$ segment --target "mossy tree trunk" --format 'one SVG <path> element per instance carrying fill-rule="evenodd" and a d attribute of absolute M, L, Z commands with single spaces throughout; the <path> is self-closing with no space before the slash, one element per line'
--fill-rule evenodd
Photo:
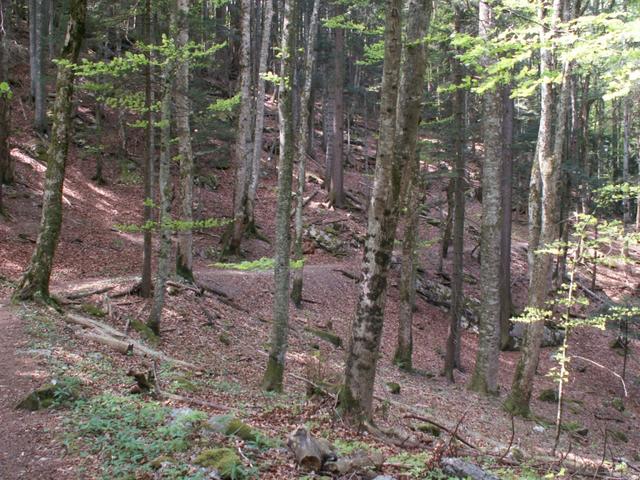
<path fill-rule="evenodd" d="M 334 67 L 333 85 L 329 87 L 333 89 L 333 94 L 331 98 L 333 102 L 332 131 L 332 144 L 327 148 L 331 148 L 333 152 L 331 163 L 331 181 L 329 193 L 329 197 L 332 205 L 337 208 L 343 208 L 345 199 L 344 188 L 344 94 L 344 83 L 345 75 L 344 71 L 345 55 L 345 36 L 344 29 L 337 27 L 334 31 L 334 49 L 333 53 Z M 344 7 L 337 3 L 337 14 L 342 14 Z"/>
<path fill-rule="evenodd" d="M 396 120 L 395 150 L 397 167 L 403 171 L 404 182 L 398 199 L 405 204 L 406 220 L 402 251 L 402 259 L 400 285 L 400 311 L 397 344 L 394 356 L 394 363 L 403 370 L 411 371 L 413 346 L 412 329 L 416 290 L 417 250 L 420 208 L 422 202 L 424 185 L 420 178 L 420 160 L 417 150 L 417 135 L 421 112 L 426 59 L 424 40 L 431 18 L 431 2 L 420 0 L 413 0 L 407 3 L 407 17 L 405 25 L 405 42 L 402 49 L 402 63 L 397 105 L 399 113 Z"/>
<path fill-rule="evenodd" d="M 280 152 L 278 166 L 275 258 L 274 273 L 274 282 L 275 288 L 271 342 L 268 361 L 262 384 L 263 388 L 268 391 L 282 391 L 286 354 L 288 343 L 289 315 L 290 243 L 290 221 L 291 197 L 294 150 L 294 130 L 291 88 L 293 81 L 296 44 L 296 27 L 295 22 L 298 17 L 298 0 L 284 0 L 284 8 L 282 12 L 281 71 L 281 80 L 278 106 L 280 121 Z"/>
<path fill-rule="evenodd" d="M 387 277 L 395 236 L 398 213 L 398 201 L 402 173 L 394 153 L 395 142 L 401 57 L 401 22 L 402 0 L 386 0 L 385 5 L 384 64 L 383 68 L 378 150 L 374 180 L 374 188 L 368 218 L 368 229 L 362 265 L 362 273 L 356 314 L 352 324 L 345 370 L 345 379 L 339 395 L 340 408 L 347 416 L 357 420 L 371 417 L 374 384 L 386 303 Z"/>
<path fill-rule="evenodd" d="M 241 0 L 241 27 L 242 33 L 240 55 L 240 108 L 235 148 L 236 178 L 234 196 L 234 218 L 225 236 L 224 253 L 235 255 L 240 254 L 241 243 L 248 221 L 246 214 L 247 210 L 248 192 L 252 176 L 253 154 L 251 130 L 251 107 L 252 103 L 251 86 L 251 2 L 247 0 Z"/>
<path fill-rule="evenodd" d="M 33 65 L 34 69 L 31 74 L 35 76 L 34 91 L 35 110 L 34 127 L 39 134 L 46 134 L 48 130 L 46 111 L 47 102 L 45 68 L 45 50 L 44 45 L 46 40 L 48 25 L 48 4 L 47 0 L 34 0 L 35 14 L 34 18 L 35 22 L 34 29 L 35 39 L 33 58 Z"/>
<path fill-rule="evenodd" d="M 530 224 L 529 260 L 530 264 L 529 306 L 544 311 L 548 310 L 547 302 L 552 285 L 553 254 L 538 252 L 558 239 L 558 222 L 559 198 L 558 185 L 566 124 L 566 105 L 569 89 L 567 73 L 565 68 L 557 112 L 553 112 L 555 99 L 551 83 L 548 79 L 541 84 L 541 110 L 536 159 L 537 165 L 533 167 L 532 178 L 539 176 L 541 190 L 533 189 L 530 195 L 530 215 L 537 215 L 529 222 L 539 222 Z M 527 324 L 524 339 L 521 356 L 516 366 L 511 392 L 504 406 L 513 414 L 527 416 L 530 412 L 530 402 L 544 328 L 544 319 L 538 319 Z M 551 71 L 554 65 L 553 50 L 548 44 L 556 32 L 558 23 L 562 20 L 563 0 L 554 0 L 552 10 L 551 29 L 541 28 L 541 75 Z M 539 5 L 539 16 L 541 25 L 547 20 L 547 11 L 550 6 L 546 1 L 542 0 Z M 556 118 L 554 143 L 554 113 Z"/>
<path fill-rule="evenodd" d="M 501 178 L 503 173 L 502 138 L 502 97 L 499 90 L 493 89 L 484 93 L 483 104 L 482 129 L 484 144 L 484 159 L 482 167 L 482 214 L 481 237 L 481 270 L 480 274 L 481 304 L 478 346 L 474 370 L 469 387 L 473 390 L 483 394 L 496 394 L 498 389 L 497 381 L 499 362 L 500 332 L 500 283 L 501 265 L 500 256 L 503 213 Z M 493 35 L 495 27 L 494 11 L 491 5 L 485 1 L 479 1 L 479 36 L 487 40 Z M 483 67 L 488 68 L 494 60 L 487 55 L 482 60 Z"/>
<path fill-rule="evenodd" d="M 176 70 L 175 93 L 175 120 L 178 139 L 178 147 L 180 167 L 180 175 L 178 193 L 179 212 L 180 220 L 189 224 L 193 222 L 193 174 L 194 166 L 191 139 L 190 119 L 189 84 L 189 60 L 186 56 L 186 47 L 189 41 L 189 20 L 190 4 L 189 0 L 177 0 L 177 18 L 176 47 L 181 53 Z M 178 276 L 190 282 L 193 282 L 193 236 L 192 229 L 189 225 L 188 228 L 181 229 L 178 234 L 176 257 L 176 272 Z"/>
<path fill-rule="evenodd" d="M 160 120 L 161 126 L 160 153 L 159 163 L 158 186 L 160 196 L 159 215 L 160 241 L 159 250 L 157 256 L 158 260 L 152 307 L 146 324 L 156 335 L 160 334 L 161 317 L 165 299 L 165 287 L 169 270 L 169 260 L 171 248 L 171 219 L 172 185 L 170 179 L 171 149 L 171 122 L 172 92 L 174 84 L 175 64 L 169 59 L 163 67 L 162 78 L 162 92 Z"/>
<path fill-rule="evenodd" d="M 65 63 L 59 63 L 56 80 L 56 94 L 53 110 L 53 120 L 51 140 L 47 152 L 47 162 L 41 219 L 35 249 L 28 266 L 14 294 L 14 298 L 21 300 L 32 300 L 37 297 L 49 300 L 49 284 L 53 261 L 61 229 L 63 188 L 69 142 L 71 123 L 72 102 L 75 74 L 73 68 L 69 68 L 69 64 L 76 64 L 85 30 L 86 8 L 86 0 L 71 0 L 69 7 L 69 18 L 65 42 L 60 57 Z"/>
<path fill-rule="evenodd" d="M 444 371 L 445 376 L 449 381 L 454 382 L 454 368 L 460 368 L 460 322 L 464 305 L 463 278 L 464 229 L 465 213 L 465 186 L 466 188 L 464 147 L 465 137 L 464 102 L 465 92 L 459 87 L 454 93 L 453 104 L 453 142 L 455 158 L 455 180 L 453 196 L 453 221 L 452 242 L 453 252 L 451 282 L 451 306 L 449 314 L 449 326 L 447 338 Z M 452 55 L 452 80 L 455 85 L 461 85 L 463 77 L 463 67 L 461 63 L 456 57 Z M 454 5 L 454 28 L 457 33 L 462 33 L 462 8 L 457 1 Z"/>
<path fill-rule="evenodd" d="M 304 65 L 304 83 L 301 94 L 301 103 L 299 125 L 296 140 L 296 155 L 298 163 L 298 171 L 295 216 L 295 227 L 294 260 L 300 263 L 303 259 L 303 248 L 302 244 L 303 230 L 303 211 L 306 161 L 310 111 L 309 106 L 311 95 L 312 84 L 315 60 L 315 47 L 317 32 L 319 8 L 319 0 L 314 0 L 308 28 Z M 302 301 L 303 277 L 303 265 L 298 265 L 294 271 L 291 297 L 296 307 L 300 308 Z"/>

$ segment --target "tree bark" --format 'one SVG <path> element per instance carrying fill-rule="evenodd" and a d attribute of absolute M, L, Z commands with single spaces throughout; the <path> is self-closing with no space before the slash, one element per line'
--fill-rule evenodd
<path fill-rule="evenodd" d="M 463 278 L 464 252 L 465 188 L 466 188 L 464 147 L 465 137 L 464 104 L 465 91 L 460 87 L 455 90 L 453 101 L 453 140 L 455 159 L 455 171 L 454 202 L 452 242 L 453 252 L 451 282 L 451 305 L 445 357 L 444 375 L 450 382 L 454 381 L 453 370 L 461 367 L 460 356 L 460 321 L 464 306 Z M 456 57 L 452 55 L 452 80 L 455 85 L 461 85 L 463 78 L 462 64 Z M 461 33 L 462 8 L 456 3 L 455 8 L 454 28 L 457 33 Z"/>
<path fill-rule="evenodd" d="M 248 194 L 246 210 L 246 217 L 249 231 L 256 231 L 255 216 L 255 208 L 257 192 L 260 176 L 260 164 L 262 156 L 263 148 L 264 111 L 265 93 L 265 81 L 263 76 L 267 71 L 267 65 L 273 17 L 273 0 L 265 0 L 262 24 L 262 34 L 260 50 L 259 68 L 257 82 L 254 137 L 253 142 L 252 174 Z"/>
<path fill-rule="evenodd" d="M 319 0 L 314 0 L 313 7 L 309 23 L 307 42 L 305 51 L 304 72 L 304 85 L 301 93 L 300 106 L 301 113 L 296 141 L 296 155 L 298 163 L 298 173 L 296 199 L 294 258 L 295 262 L 302 262 L 303 258 L 302 238 L 303 234 L 303 219 L 305 172 L 310 111 L 309 107 L 315 60 L 315 47 L 318 22 Z M 291 297 L 296 307 L 300 308 L 302 300 L 303 276 L 303 265 L 299 264 L 294 271 Z"/>
<path fill-rule="evenodd" d="M 339 395 L 340 407 L 346 415 L 356 419 L 371 418 L 374 383 L 386 303 L 387 277 L 395 236 L 398 213 L 398 201 L 402 171 L 394 151 L 395 144 L 401 52 L 401 0 L 386 0 L 385 4 L 384 65 L 383 69 L 379 137 L 373 193 L 368 218 L 368 231 L 364 252 L 357 310 L 351 329 L 345 372 L 345 379 Z"/>
<path fill-rule="evenodd" d="M 344 45 L 344 31 L 341 27 L 334 30 L 334 64 L 333 93 L 332 100 L 334 104 L 332 123 L 332 145 L 327 148 L 332 148 L 333 152 L 331 167 L 330 200 L 333 206 L 341 209 L 344 205 L 344 200 L 345 196 L 343 183 L 344 161 L 344 80 L 344 64 L 345 60 Z"/>
<path fill-rule="evenodd" d="M 2 193 L 3 185 L 13 183 L 13 163 L 10 155 L 9 138 L 11 124 L 10 117 L 10 104 L 13 93 L 10 90 L 9 74 L 8 67 L 8 57 L 7 38 L 9 26 L 7 20 L 7 12 L 6 2 L 0 3 L 0 15 L 4 22 L 4 28 L 0 30 L 0 84 L 4 87 L 0 92 L 0 216 L 4 211 Z"/>
<path fill-rule="evenodd" d="M 416 289 L 417 251 L 420 207 L 422 203 L 424 185 L 420 178 L 420 160 L 417 150 L 417 136 L 422 103 L 426 59 L 424 40 L 431 18 L 431 2 L 423 0 L 413 0 L 407 3 L 407 18 L 405 26 L 405 42 L 402 48 L 402 63 L 397 104 L 397 110 L 402 113 L 396 117 L 395 150 L 398 159 L 394 161 L 403 172 L 404 181 L 398 198 L 407 208 L 406 220 L 402 252 L 402 259 L 400 285 L 400 308 L 397 344 L 394 356 L 394 363 L 401 369 L 411 372 L 413 345 L 412 328 Z"/>
<path fill-rule="evenodd" d="M 500 257 L 503 216 L 503 207 L 501 181 L 503 172 L 502 133 L 502 97 L 500 92 L 495 89 L 484 94 L 482 123 L 485 155 L 482 170 L 482 215 L 481 238 L 481 270 L 480 274 L 481 294 L 481 304 L 478 346 L 474 371 L 469 388 L 485 395 L 495 395 L 498 389 L 497 380 L 499 361 L 500 333 L 500 284 L 501 264 Z M 486 1 L 480 1 L 479 18 L 479 36 L 488 39 L 492 34 L 495 24 L 493 8 Z M 485 67 L 489 67 L 493 61 L 485 56 L 483 63 Z"/>
<path fill-rule="evenodd" d="M 168 276 L 171 245 L 171 218 L 172 186 L 170 180 L 171 148 L 171 121 L 172 93 L 174 85 L 175 68 L 174 59 L 169 58 L 163 67 L 162 78 L 161 123 L 160 157 L 159 162 L 158 187 L 160 196 L 159 215 L 160 241 L 152 307 L 146 324 L 156 335 L 160 335 L 160 326 L 165 297 L 165 287 Z"/>
<path fill-rule="evenodd" d="M 145 67 L 145 99 L 146 121 L 145 140 L 144 187 L 145 200 L 143 210 L 143 220 L 145 224 L 149 225 L 153 217 L 153 193 L 155 154 L 155 138 L 154 115 L 152 107 L 154 100 L 154 95 L 152 83 L 153 68 L 151 62 L 153 57 L 150 50 L 146 54 L 147 65 Z M 152 242 L 152 228 L 145 228 L 143 238 L 143 264 L 141 284 L 141 297 L 150 299 L 152 291 L 152 257 L 153 253 Z M 152 0 L 145 0 L 145 11 L 144 28 L 145 40 L 148 45 L 153 45 L 153 21 Z"/>
<path fill-rule="evenodd" d="M 240 254 L 240 246 L 247 224 L 246 214 L 249 185 L 251 181 L 251 173 L 253 161 L 253 149 L 251 143 L 251 122 L 250 118 L 252 101 L 251 90 L 251 66 L 250 62 L 251 48 L 251 2 L 247 0 L 241 0 L 241 26 L 242 34 L 239 60 L 240 74 L 240 93 L 241 99 L 235 148 L 236 176 L 234 199 L 234 218 L 227 235 L 229 235 L 224 248 L 225 253 L 236 255 Z"/>
<path fill-rule="evenodd" d="M 178 141 L 178 149 L 180 161 L 180 174 L 178 199 L 180 220 L 190 225 L 193 221 L 193 172 L 194 166 L 191 142 L 189 89 L 189 59 L 181 57 L 177 66 L 175 89 L 175 118 Z M 179 230 L 176 255 L 176 272 L 178 276 L 193 283 L 193 236 L 191 224 L 188 228 Z M 189 16 L 190 4 L 189 0 L 177 0 L 177 30 L 176 47 L 180 50 L 185 50 L 189 40 Z"/>
<path fill-rule="evenodd" d="M 35 95 L 35 112 L 34 127 L 37 132 L 41 134 L 47 133 L 46 102 L 46 87 L 44 67 L 45 55 L 45 51 L 44 46 L 48 21 L 47 0 L 34 0 L 35 12 L 35 48 L 33 64 L 34 70 L 32 73 L 35 77 L 34 91 Z"/>
<path fill-rule="evenodd" d="M 501 183 L 503 220 L 501 234 L 500 265 L 500 344 L 501 351 L 507 349 L 510 343 L 510 334 L 512 306 L 511 283 L 511 245 L 512 223 L 512 193 L 513 155 L 512 150 L 514 127 L 514 102 L 511 98 L 511 88 L 505 87 L 502 92 L 503 112 L 502 132 L 503 140 L 502 148 L 503 159 Z"/>
<path fill-rule="evenodd" d="M 44 189 L 42 213 L 35 250 L 28 266 L 14 294 L 14 298 L 21 300 L 32 300 L 37 297 L 49 301 L 49 284 L 54 256 L 58 241 L 62 222 L 62 208 L 63 188 L 71 125 L 71 116 L 75 74 L 73 69 L 64 64 L 59 64 L 56 81 L 56 95 L 53 110 L 53 122 L 51 139 L 47 153 L 48 158 Z M 65 42 L 60 58 L 71 64 L 76 64 L 85 30 L 86 8 L 86 0 L 71 0 L 69 7 L 69 18 Z"/>
<path fill-rule="evenodd" d="M 537 148 L 537 159 L 541 188 L 539 199 L 540 211 L 540 222 L 538 243 L 529 244 L 530 260 L 530 273 L 529 306 L 541 311 L 548 311 L 547 301 L 552 285 L 553 254 L 538 252 L 558 239 L 558 221 L 559 199 L 558 186 L 566 125 L 566 112 L 569 94 L 569 65 L 565 62 L 563 69 L 563 78 L 555 116 L 555 139 L 553 134 L 554 101 L 551 83 L 545 79 L 541 85 L 541 114 Z M 510 394 L 505 404 L 506 408 L 514 414 L 526 416 L 530 411 L 530 402 L 536 368 L 538 363 L 544 325 L 544 318 L 539 318 L 527 324 L 521 355 L 516 368 Z M 553 14 L 550 31 L 541 30 L 541 42 L 544 46 L 555 35 L 558 23 L 562 20 L 563 0 L 553 0 Z M 553 47 L 542 46 L 541 51 L 541 72 L 543 76 L 553 68 Z M 540 23 L 544 23 L 549 4 L 542 0 L 540 7 Z M 534 236 L 530 241 L 536 241 Z"/>
<path fill-rule="evenodd" d="M 286 353 L 288 345 L 289 311 L 290 247 L 290 226 L 291 196 L 294 149 L 294 132 L 291 87 L 293 80 L 296 45 L 296 27 L 294 19 L 297 19 L 298 0 L 284 0 L 282 31 L 281 78 L 279 98 L 280 134 L 280 154 L 278 164 L 278 186 L 276 220 L 276 235 L 274 277 L 274 310 L 269 357 L 262 385 L 266 391 L 282 391 Z"/>

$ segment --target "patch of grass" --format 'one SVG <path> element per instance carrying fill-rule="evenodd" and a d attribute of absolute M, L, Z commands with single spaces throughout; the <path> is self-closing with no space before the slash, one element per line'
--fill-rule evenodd
<path fill-rule="evenodd" d="M 428 453 L 424 452 L 414 453 L 402 452 L 389 458 L 387 461 L 396 464 L 401 465 L 404 470 L 403 474 L 410 478 L 422 479 L 425 478 L 440 478 L 438 477 L 424 477 L 427 472 L 429 459 L 430 457 Z M 441 478 L 447 478 L 446 477 L 439 477 Z"/>
<path fill-rule="evenodd" d="M 356 440 L 350 441 L 343 440 L 338 438 L 333 444 L 335 449 L 338 456 L 347 456 L 359 451 L 369 452 L 372 451 L 372 446 L 368 443 Z"/>
<path fill-rule="evenodd" d="M 80 306 L 80 310 L 84 313 L 91 316 L 102 318 L 106 316 L 106 312 L 101 308 L 93 304 L 89 303 L 84 303 Z"/>

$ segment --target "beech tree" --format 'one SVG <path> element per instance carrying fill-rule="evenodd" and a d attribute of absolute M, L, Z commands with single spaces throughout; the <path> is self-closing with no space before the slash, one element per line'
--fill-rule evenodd
<path fill-rule="evenodd" d="M 10 123 L 10 103 L 13 96 L 9 81 L 7 37 L 9 26 L 7 21 L 4 21 L 0 30 L 0 215 L 4 214 L 3 201 L 3 185 L 13 183 L 13 164 L 11 159 L 9 145 Z M 0 3 L 0 18 L 5 19 L 7 11 L 5 2 Z"/>
<path fill-rule="evenodd" d="M 74 87 L 75 72 L 73 66 L 77 62 L 85 28 L 86 10 L 86 0 L 71 0 L 69 6 L 69 18 L 64 45 L 61 52 L 56 81 L 56 94 L 53 109 L 52 135 L 47 152 L 47 169 L 45 179 L 42 212 L 35 249 L 28 266 L 14 294 L 14 298 L 21 300 L 30 300 L 38 298 L 49 302 L 49 284 L 55 252 L 58 242 L 62 221 L 62 198 L 71 127 L 72 102 Z"/>
<path fill-rule="evenodd" d="M 290 246 L 290 225 L 293 161 L 295 153 L 292 96 L 291 88 L 293 84 L 297 26 L 295 22 L 298 17 L 298 0 L 284 0 L 284 8 L 282 12 L 281 67 L 278 105 L 280 133 L 280 153 L 278 163 L 278 170 L 276 224 L 276 235 L 274 277 L 275 289 L 274 293 L 273 322 L 268 362 L 262 384 L 263 388 L 268 391 L 281 391 L 288 343 L 289 314 Z"/>

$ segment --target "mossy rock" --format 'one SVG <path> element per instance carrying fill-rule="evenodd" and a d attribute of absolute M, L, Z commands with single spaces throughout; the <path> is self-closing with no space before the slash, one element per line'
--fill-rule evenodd
<path fill-rule="evenodd" d="M 140 334 L 143 339 L 154 345 L 158 344 L 159 340 L 158 336 L 154 333 L 152 329 L 145 324 L 145 323 L 141 321 L 136 319 L 132 319 L 130 323 L 131 328 Z"/>
<path fill-rule="evenodd" d="M 428 423 L 422 423 L 417 426 L 416 429 L 421 432 L 431 435 L 435 437 L 439 437 L 441 433 L 441 429 L 436 426 Z"/>
<path fill-rule="evenodd" d="M 165 455 L 160 455 L 151 461 L 149 464 L 153 469 L 157 470 L 163 467 L 164 465 L 169 464 L 173 464 L 176 462 L 175 459 L 169 456 Z"/>
<path fill-rule="evenodd" d="M 230 415 L 221 415 L 212 417 L 207 422 L 208 426 L 213 430 L 228 436 L 235 436 L 243 440 L 250 442 L 258 442 L 267 437 L 258 430 L 238 419 Z"/>
<path fill-rule="evenodd" d="M 84 303 L 80 306 L 80 310 L 84 313 L 91 316 L 102 318 L 106 316 L 106 312 L 101 308 L 93 304 L 89 303 Z"/>
<path fill-rule="evenodd" d="M 314 335 L 321 339 L 325 340 L 333 345 L 337 348 L 342 347 L 342 339 L 337 335 L 331 332 L 324 330 L 317 329 L 310 327 L 305 327 L 304 329 L 305 331 Z"/>
<path fill-rule="evenodd" d="M 227 334 L 223 332 L 219 334 L 218 339 L 222 344 L 226 346 L 230 346 L 231 344 L 231 340 Z"/>
<path fill-rule="evenodd" d="M 19 403 L 16 408 L 32 411 L 36 411 L 48 408 L 53 406 L 68 405 L 79 398 L 81 389 L 80 383 L 77 379 L 63 378 L 51 380 L 51 382 L 43 385 L 32 392 Z"/>
<path fill-rule="evenodd" d="M 396 394 L 394 395 L 400 394 L 401 388 L 399 384 L 395 382 L 389 382 L 386 384 L 388 389 L 391 394 Z"/>
<path fill-rule="evenodd" d="M 540 394 L 538 398 L 541 401 L 552 403 L 556 403 L 558 400 L 558 394 L 556 390 L 554 389 L 544 389 Z"/>
<path fill-rule="evenodd" d="M 237 453 L 232 449 L 228 448 L 215 448 L 202 451 L 196 458 L 194 463 L 205 468 L 215 469 L 223 479 L 234 479 L 239 478 L 239 470 L 242 466 L 241 460 Z"/>

